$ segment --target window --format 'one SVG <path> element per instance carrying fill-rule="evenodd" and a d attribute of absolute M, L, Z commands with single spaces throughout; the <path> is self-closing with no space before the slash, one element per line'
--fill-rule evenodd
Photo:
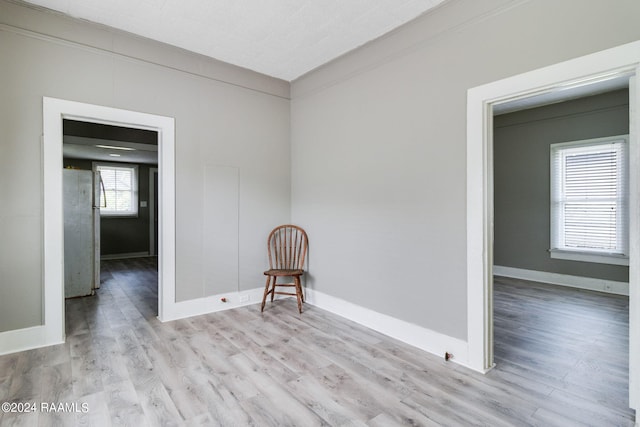
<path fill-rule="evenodd" d="M 627 146 L 628 136 L 612 137 L 556 144 L 551 144 L 551 257 L 565 259 L 613 264 L 628 265 L 628 203 Z"/>
<path fill-rule="evenodd" d="M 101 216 L 135 216 L 138 212 L 137 166 L 105 164 L 99 163 L 94 166 L 99 173 L 102 181 L 100 194 L 101 198 Z"/>

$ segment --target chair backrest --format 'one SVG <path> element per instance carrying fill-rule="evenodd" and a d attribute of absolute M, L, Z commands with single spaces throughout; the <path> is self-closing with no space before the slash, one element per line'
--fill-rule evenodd
<path fill-rule="evenodd" d="M 281 225 L 272 230 L 267 241 L 270 269 L 303 269 L 305 259 L 308 247 L 308 240 L 306 232 L 300 227 L 293 225 Z"/>

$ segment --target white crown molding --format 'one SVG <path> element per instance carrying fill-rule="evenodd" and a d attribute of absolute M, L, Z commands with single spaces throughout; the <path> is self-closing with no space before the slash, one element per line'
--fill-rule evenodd
<path fill-rule="evenodd" d="M 208 57 L 155 41 L 119 31 L 115 29 L 109 29 L 113 33 L 118 34 L 120 38 L 132 37 L 139 43 L 154 44 L 154 49 L 149 49 L 149 52 L 158 50 L 158 45 L 169 51 L 168 57 L 184 57 L 184 61 L 176 61 L 166 60 L 157 55 L 146 57 L 137 56 L 132 52 L 118 51 L 113 47 L 109 49 L 59 37 L 55 35 L 47 34 L 34 30 L 0 22 L 0 31 L 7 32 L 54 44 L 135 63 L 141 63 L 180 72 L 201 78 L 288 100 L 290 88 L 289 82 L 284 81 Z M 127 43 L 120 43 L 119 46 L 126 48 Z M 83 21 L 83 25 L 92 25 Z M 217 69 L 224 69 L 219 73 Z M 63 17 L 67 19 L 73 18 Z"/>

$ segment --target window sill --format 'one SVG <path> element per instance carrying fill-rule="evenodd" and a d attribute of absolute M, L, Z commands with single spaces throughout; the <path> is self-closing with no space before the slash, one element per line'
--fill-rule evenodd
<path fill-rule="evenodd" d="M 554 249 L 550 249 L 549 252 L 551 258 L 558 259 L 578 261 L 585 262 L 606 264 L 628 266 L 629 264 L 629 260 L 627 256 L 593 252 L 582 252 Z"/>

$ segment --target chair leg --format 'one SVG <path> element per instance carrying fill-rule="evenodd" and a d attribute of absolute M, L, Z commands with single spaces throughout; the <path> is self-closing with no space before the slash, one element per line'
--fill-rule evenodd
<path fill-rule="evenodd" d="M 299 309 L 299 313 L 302 313 L 302 299 L 303 301 L 302 293 L 300 277 L 296 276 L 294 277 L 296 293 L 298 309 Z"/>
<path fill-rule="evenodd" d="M 271 289 L 271 302 L 275 301 L 274 300 L 276 286 L 277 276 L 273 276 L 273 281 Z"/>
<path fill-rule="evenodd" d="M 261 307 L 261 312 L 263 312 L 265 305 L 265 304 L 269 290 L 271 278 L 271 276 L 267 276 L 266 284 L 262 302 Z M 273 293 L 272 296 L 273 298 Z"/>

